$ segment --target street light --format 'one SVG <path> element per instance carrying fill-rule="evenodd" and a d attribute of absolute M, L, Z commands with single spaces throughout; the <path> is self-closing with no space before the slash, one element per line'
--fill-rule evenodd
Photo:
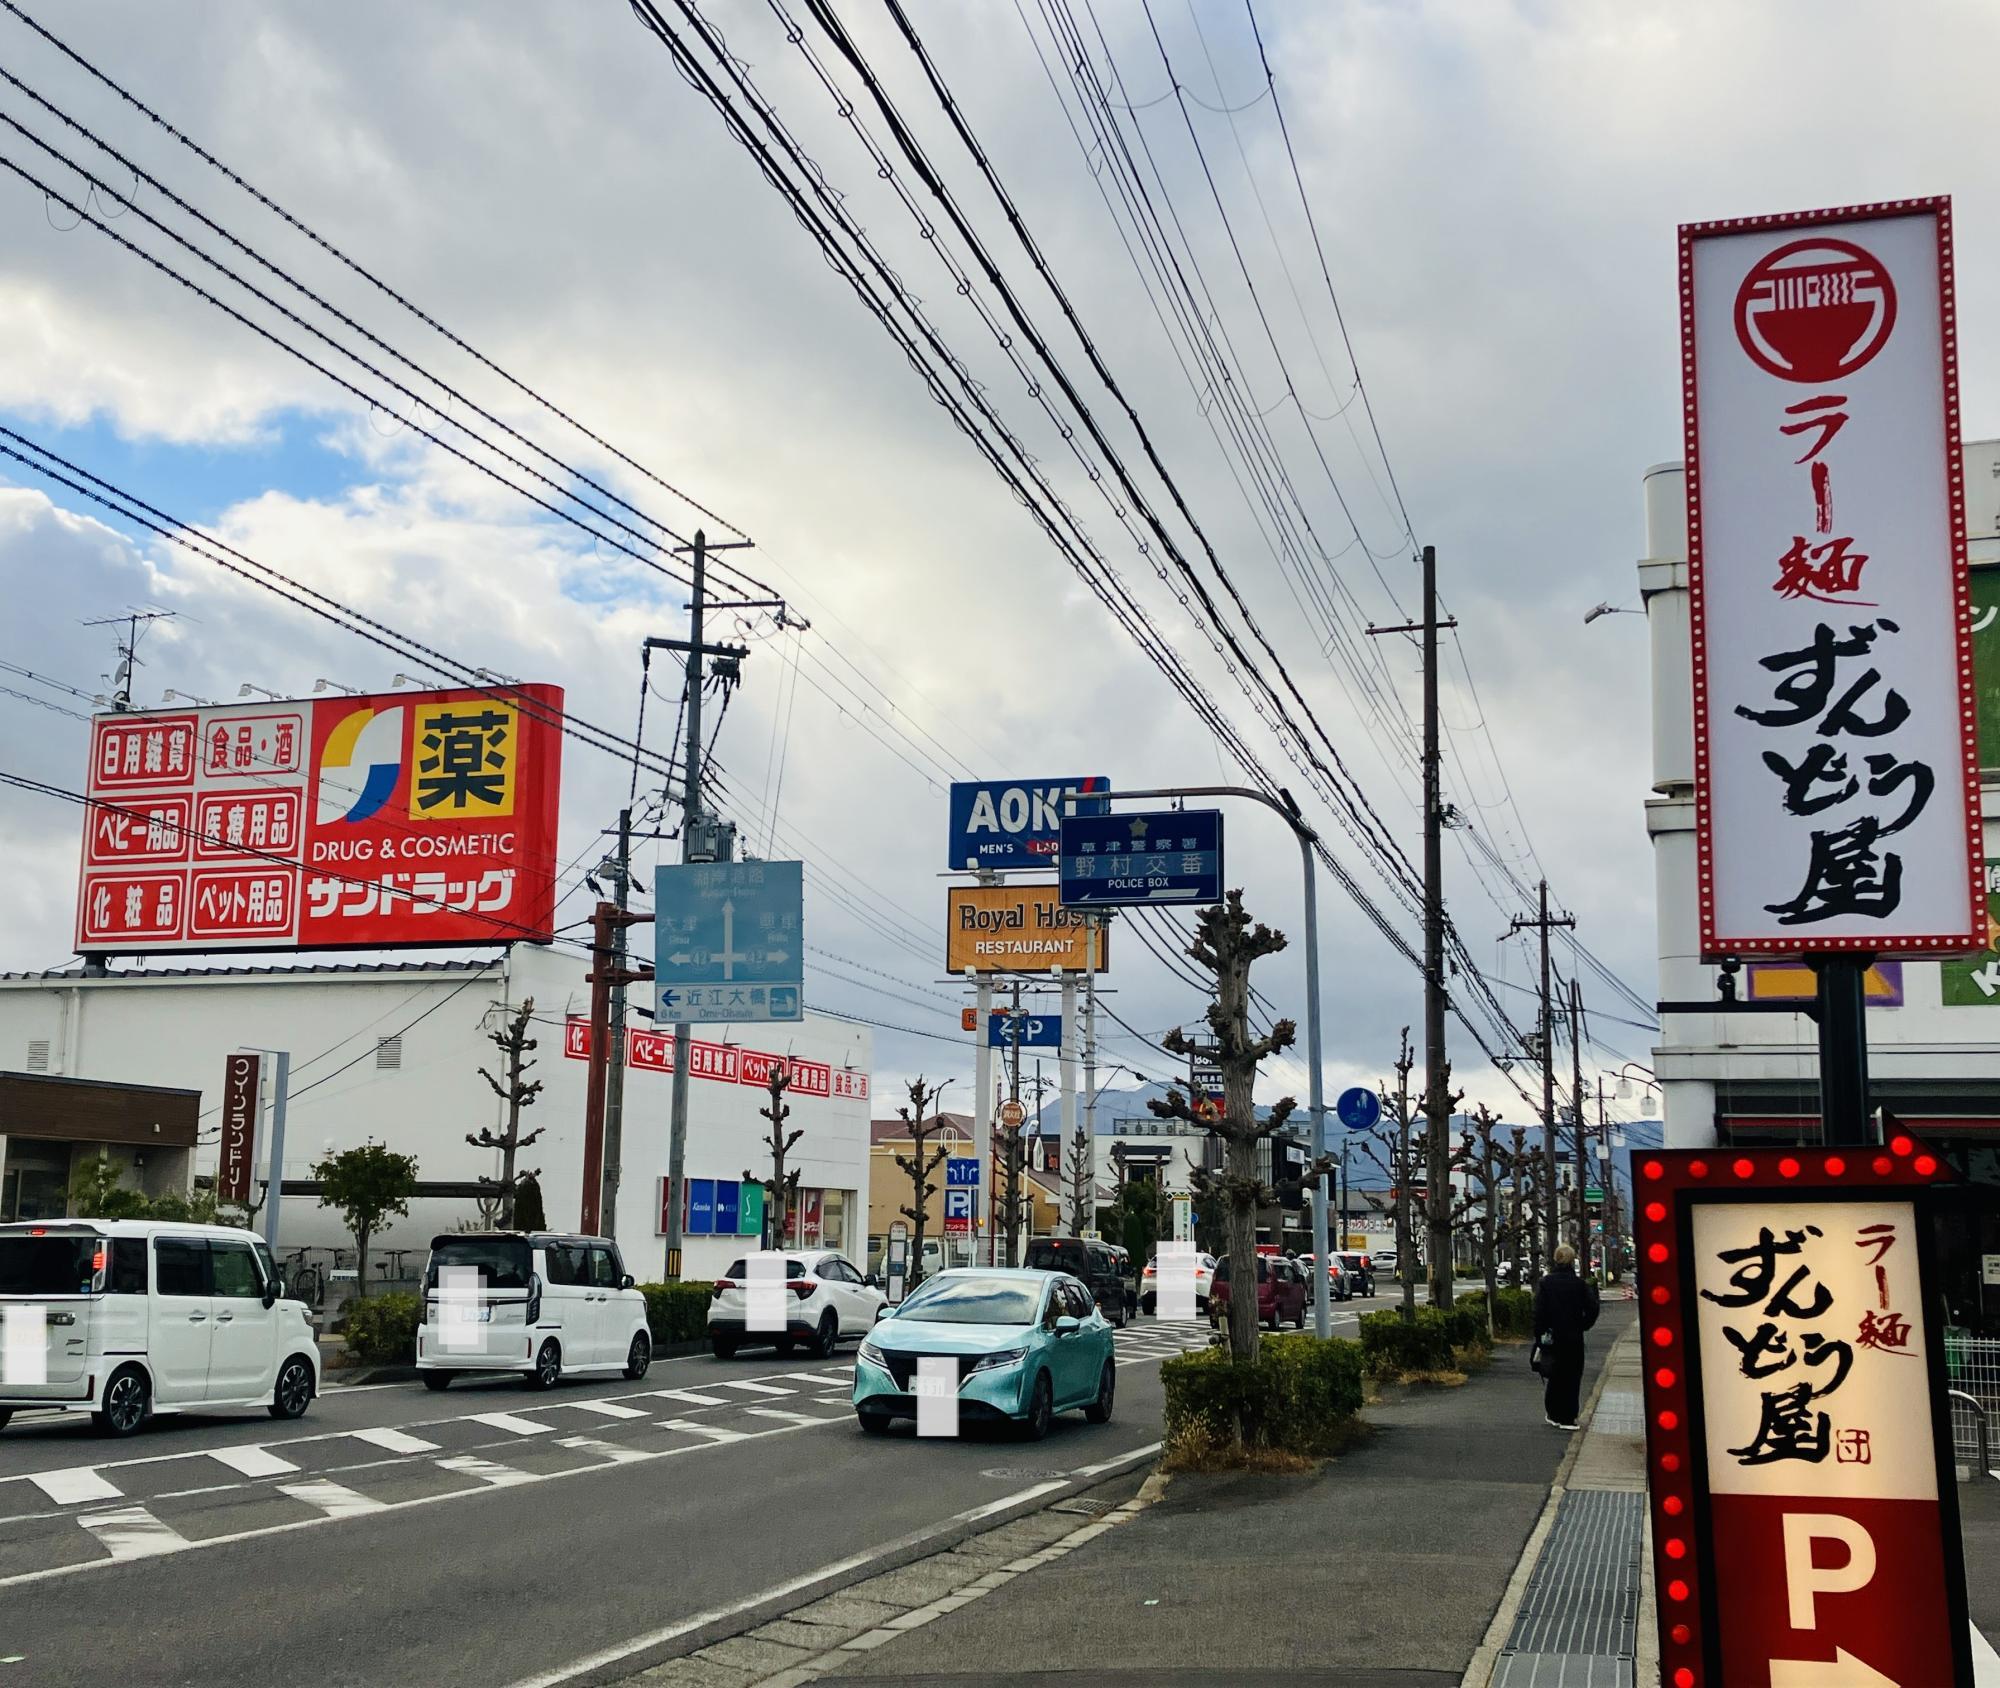
<path fill-rule="evenodd" d="M 1622 606 L 1615 606 L 1608 602 L 1602 602 L 1588 611 L 1583 618 L 1584 624 L 1588 625 L 1601 617 L 1614 614 L 1643 614 L 1644 610 Z"/>
<path fill-rule="evenodd" d="M 326 678 L 317 678 L 313 684 L 312 691 L 316 694 L 322 693 L 330 689 L 339 691 L 350 695 L 360 695 L 360 689 Z"/>
<path fill-rule="evenodd" d="M 238 698 L 248 698 L 254 693 L 265 697 L 275 702 L 287 701 L 281 693 L 246 681 L 239 688 Z"/>
<path fill-rule="evenodd" d="M 218 707 L 214 701 L 168 687 L 163 693 L 163 702 L 183 701 L 207 707 Z"/>

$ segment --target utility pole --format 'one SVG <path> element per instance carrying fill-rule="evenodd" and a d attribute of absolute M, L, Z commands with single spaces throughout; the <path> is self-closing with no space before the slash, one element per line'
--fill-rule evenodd
<path fill-rule="evenodd" d="M 1444 928 L 1441 835 L 1443 823 L 1441 772 L 1437 635 L 1441 627 L 1456 627 L 1455 619 L 1441 623 L 1437 616 L 1436 547 L 1422 547 L 1422 620 L 1395 628 L 1369 628 L 1371 634 L 1420 631 L 1423 657 L 1423 818 L 1425 1033 L 1426 1085 L 1423 1106 L 1427 1123 L 1427 1248 L 1432 1305 L 1451 1306 L 1454 1274 L 1450 1193 L 1450 1123 L 1454 1101 L 1450 1087 L 1451 1069 L 1444 1040 L 1447 996 L 1444 968 Z"/>
<path fill-rule="evenodd" d="M 1585 1116 L 1581 1069 L 1582 1012 L 1579 981 L 1572 979 L 1570 983 L 1570 1018 L 1573 1065 L 1572 1101 L 1575 1130 L 1574 1144 L 1576 1188 L 1575 1207 L 1577 1231 L 1578 1275 L 1586 1277 L 1590 1268 L 1590 1218 L 1587 1200 L 1587 1146 L 1589 1127 Z"/>
<path fill-rule="evenodd" d="M 1093 911 L 1086 916 L 1086 968 L 1084 977 L 1083 1042 L 1082 1046 L 1084 1095 L 1083 1109 L 1086 1135 L 1085 1172 L 1086 1187 L 1085 1208 L 1086 1230 L 1096 1230 L 1097 1153 L 1095 1123 L 1097 1093 L 1096 1064 L 1095 997 L 1094 982 L 1100 943 L 1099 916 Z"/>
<path fill-rule="evenodd" d="M 603 1236 L 616 1237 L 617 1198 L 622 1172 L 622 1113 L 626 1072 L 628 968 L 626 935 L 630 885 L 631 810 L 628 806 L 619 811 L 616 852 L 609 867 L 614 881 L 613 905 L 619 917 L 611 923 L 611 987 L 607 1054 L 611 1057 L 606 1073 L 600 1225 Z"/>
<path fill-rule="evenodd" d="M 1551 1262 L 1557 1235 L 1557 1152 L 1554 1095 L 1551 963 L 1549 938 L 1552 927 L 1575 927 L 1573 916 L 1551 917 L 1549 910 L 1547 881 L 1539 882 L 1539 915 L 1533 918 L 1516 916 L 1510 922 L 1510 935 L 1525 928 L 1538 929 L 1540 948 L 1539 1040 L 1543 1077 L 1542 1123 L 1544 1132 L 1541 1203 L 1541 1234 L 1544 1262 Z"/>

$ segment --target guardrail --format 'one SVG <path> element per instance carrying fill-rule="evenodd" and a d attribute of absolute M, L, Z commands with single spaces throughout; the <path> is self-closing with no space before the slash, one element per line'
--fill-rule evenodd
<path fill-rule="evenodd" d="M 1954 1448 L 1960 1481 L 1979 1481 L 1994 1471 L 1989 1432 L 1989 1416 L 1984 1404 L 1963 1390 L 1953 1389 L 1948 1392 L 1953 1432 Z"/>

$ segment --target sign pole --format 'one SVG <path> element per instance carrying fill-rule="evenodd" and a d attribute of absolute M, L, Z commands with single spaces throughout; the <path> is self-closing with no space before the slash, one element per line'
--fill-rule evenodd
<path fill-rule="evenodd" d="M 1066 1161 L 1077 1122 L 1076 1000 L 1077 982 L 1074 973 L 1064 972 L 1061 976 L 1061 1004 L 1062 1022 L 1059 1066 L 1061 1139 L 1056 1158 L 1058 1190 L 1062 1188 Z M 1089 1215 L 1082 1204 L 1077 1204 L 1077 1226 L 1069 1227 L 1071 1201 L 1064 1200 L 1059 1213 L 1058 1235 L 1078 1234 L 1091 1228 Z"/>
<path fill-rule="evenodd" d="M 1817 980 L 1817 1028 L 1825 1141 L 1830 1145 L 1856 1146 L 1879 1140 L 1870 1123 L 1865 1012 L 1865 977 L 1873 957 L 1825 954 L 1810 961 Z"/>
<path fill-rule="evenodd" d="M 279 1244 L 279 1237 L 288 1095 L 290 1054 L 288 1050 L 274 1051 L 272 1111 L 263 1235 L 274 1257 Z"/>
<path fill-rule="evenodd" d="M 1316 1161 L 1327 1155 L 1327 1131 L 1323 1087 L 1316 877 L 1311 837 L 1303 832 L 1299 836 L 1304 876 L 1305 968 L 1306 972 L 1309 1079 L 1309 1109 L 1312 1120 L 1314 1153 Z M 1328 1211 L 1329 1175 L 1322 1170 L 1313 1207 L 1313 1241 L 1316 1279 L 1314 1287 L 1315 1333 L 1323 1341 L 1331 1338 Z"/>
<path fill-rule="evenodd" d="M 1087 932 L 1087 964 L 1084 976 L 1084 1014 L 1083 1033 L 1085 1150 L 1084 1163 L 1085 1191 L 1085 1213 L 1088 1229 L 1096 1229 L 1097 1158 L 1095 1116 L 1097 1094 L 1094 978 L 1097 962 L 1099 916 L 1092 914 Z"/>
<path fill-rule="evenodd" d="M 977 975 L 976 996 L 977 1029 L 975 1055 L 974 1151 L 981 1170 L 975 1196 L 973 1256 L 976 1261 L 984 1249 L 986 1265 L 994 1264 L 992 1214 L 990 1185 L 992 1181 L 992 1054 L 988 1034 L 993 1008 L 993 990 L 990 977 L 983 973 Z M 994 876 L 981 875 L 982 884 Z"/>

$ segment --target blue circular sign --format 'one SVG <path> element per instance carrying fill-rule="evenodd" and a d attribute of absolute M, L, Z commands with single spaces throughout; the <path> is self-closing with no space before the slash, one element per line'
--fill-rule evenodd
<path fill-rule="evenodd" d="M 1335 1111 L 1342 1124 L 1351 1131 L 1364 1131 L 1372 1129 L 1379 1121 L 1381 1116 L 1380 1100 L 1376 1092 L 1363 1086 L 1345 1090 L 1336 1101 Z"/>

